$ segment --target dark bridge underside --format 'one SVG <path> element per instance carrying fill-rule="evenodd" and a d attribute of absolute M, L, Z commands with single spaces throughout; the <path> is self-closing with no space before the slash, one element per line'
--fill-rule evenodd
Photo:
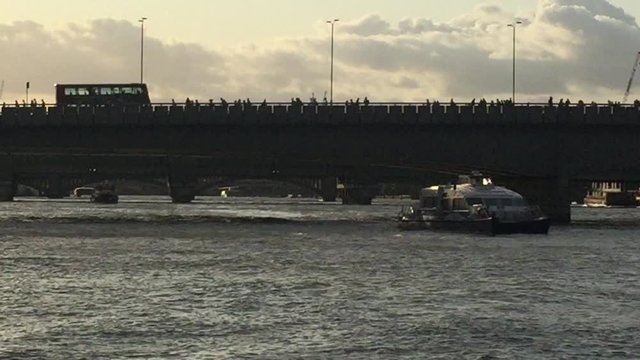
<path fill-rule="evenodd" d="M 399 180 L 409 178 L 420 180 L 425 173 L 436 171 L 455 173 L 472 169 L 481 169 L 497 175 L 545 178 L 562 174 L 572 180 L 614 180 L 636 181 L 640 179 L 640 124 L 584 126 L 551 124 L 529 125 L 506 124 L 502 125 L 409 125 L 405 124 L 321 126 L 239 126 L 125 127 L 77 128 L 61 127 L 0 129 L 0 152 L 24 159 L 14 164 L 14 172 L 30 172 L 51 171 L 63 166 L 64 171 L 81 171 L 88 163 L 106 172 L 160 174 L 175 166 L 196 175 L 233 175 L 278 173 L 283 176 L 316 177 L 329 174 L 344 175 L 362 175 L 373 181 Z M 76 163 L 81 165 L 77 170 L 70 169 Z"/>

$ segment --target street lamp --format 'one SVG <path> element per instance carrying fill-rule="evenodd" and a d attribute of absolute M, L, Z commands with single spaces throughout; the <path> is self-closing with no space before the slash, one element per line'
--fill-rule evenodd
<path fill-rule="evenodd" d="M 326 21 L 326 23 L 331 24 L 331 61 L 330 82 L 330 104 L 333 105 L 333 76 L 334 72 L 333 68 L 334 50 L 334 27 L 335 23 L 339 21 L 339 19 L 333 19 L 335 20 L 330 20 Z"/>
<path fill-rule="evenodd" d="M 516 98 L 515 100 L 516 84 L 516 26 L 522 24 L 522 21 L 515 21 L 515 22 L 507 25 L 508 27 L 512 27 L 513 31 L 513 55 L 512 60 L 513 58 L 512 77 L 512 101 L 515 105 Z"/>
<path fill-rule="evenodd" d="M 140 82 L 142 85 L 143 81 L 143 75 L 144 55 L 144 21 L 148 19 L 145 17 L 143 17 L 138 20 L 141 24 L 141 46 L 140 51 L 141 49 L 140 60 Z"/>

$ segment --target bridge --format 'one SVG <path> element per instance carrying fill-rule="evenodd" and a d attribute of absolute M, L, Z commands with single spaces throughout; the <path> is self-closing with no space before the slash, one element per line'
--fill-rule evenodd
<path fill-rule="evenodd" d="M 233 105 L 188 103 L 117 107 L 67 106 L 3 106 L 0 115 L 0 200 L 11 201 L 17 184 L 38 180 L 55 191 L 74 182 L 112 178 L 165 178 L 173 201 L 187 202 L 196 197 L 199 179 L 215 176 L 309 180 L 326 200 L 335 200 L 337 180 L 346 185 L 344 199 L 353 203 L 370 203 L 376 184 L 387 182 L 404 182 L 424 184 L 436 174 L 445 174 L 451 180 L 454 174 L 480 170 L 538 203 L 557 221 L 570 221 L 569 189 L 572 183 L 583 181 L 618 181 L 635 182 L 640 180 L 640 109 L 635 106 L 600 104 L 561 106 L 545 104 L 348 104 L 344 105 L 290 104 Z"/>

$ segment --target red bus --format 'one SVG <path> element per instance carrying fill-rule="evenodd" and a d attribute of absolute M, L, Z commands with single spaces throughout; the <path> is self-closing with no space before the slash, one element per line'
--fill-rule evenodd
<path fill-rule="evenodd" d="M 56 102 L 58 106 L 79 105 L 115 105 L 119 106 L 124 105 L 143 105 L 150 104 L 150 100 L 146 84 L 136 83 L 128 84 L 56 84 Z"/>

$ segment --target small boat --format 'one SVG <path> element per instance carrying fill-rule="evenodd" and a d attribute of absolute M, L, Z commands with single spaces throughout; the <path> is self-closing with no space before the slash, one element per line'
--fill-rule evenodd
<path fill-rule="evenodd" d="M 119 202 L 119 198 L 114 185 L 110 183 L 103 183 L 95 186 L 91 195 L 91 202 L 107 204 L 114 204 Z"/>
<path fill-rule="evenodd" d="M 80 197 L 88 195 L 92 195 L 94 191 L 94 189 L 93 187 L 83 186 L 74 189 L 73 194 L 74 197 Z"/>
<path fill-rule="evenodd" d="M 590 207 L 634 207 L 638 206 L 637 196 L 635 191 L 629 191 L 624 188 L 624 184 L 616 182 L 593 182 L 592 185 L 584 199 L 585 206 Z"/>
<path fill-rule="evenodd" d="M 398 216 L 398 227 L 408 230 L 427 229 L 479 233 L 487 235 L 519 233 L 536 234 L 547 234 L 550 224 L 549 218 L 543 215 L 539 207 L 529 205 L 522 195 L 503 187 L 493 185 L 490 179 L 485 177 L 480 172 L 475 172 L 470 176 L 460 176 L 457 185 L 440 185 L 427 188 L 421 190 L 419 200 L 415 206 L 403 207 Z"/>

